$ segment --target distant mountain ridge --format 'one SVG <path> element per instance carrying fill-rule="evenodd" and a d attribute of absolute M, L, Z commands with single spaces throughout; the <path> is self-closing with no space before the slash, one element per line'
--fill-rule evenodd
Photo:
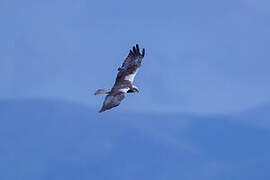
<path fill-rule="evenodd" d="M 53 179 L 115 179 L 119 180 L 130 179 L 172 179 L 176 177 L 183 179 L 253 179 L 263 173 L 265 177 L 270 177 L 270 173 L 267 169 L 269 160 L 270 145 L 266 143 L 270 137 L 270 131 L 236 122 L 226 117 L 203 117 L 180 114 L 151 114 L 123 113 L 119 110 L 101 114 L 82 105 L 57 100 L 35 99 L 23 99 L 19 100 L 0 100 L 0 137 L 1 143 L 0 152 L 0 179 L 6 180 L 27 179 L 35 179 L 40 180 Z"/>

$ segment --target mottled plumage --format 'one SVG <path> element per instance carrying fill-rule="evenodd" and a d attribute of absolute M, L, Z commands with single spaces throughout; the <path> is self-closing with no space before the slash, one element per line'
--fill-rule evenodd
<path fill-rule="evenodd" d="M 138 44 L 135 45 L 129 53 L 127 57 L 122 64 L 122 66 L 118 68 L 118 72 L 114 85 L 111 89 L 106 90 L 100 89 L 95 92 L 95 95 L 102 94 L 107 94 L 103 103 L 102 107 L 99 112 L 102 112 L 112 108 L 118 106 L 125 97 L 125 94 L 128 93 L 138 92 L 139 91 L 137 87 L 133 85 L 134 78 L 140 67 L 145 54 L 145 49 L 143 49 L 141 54 L 140 52 Z"/>

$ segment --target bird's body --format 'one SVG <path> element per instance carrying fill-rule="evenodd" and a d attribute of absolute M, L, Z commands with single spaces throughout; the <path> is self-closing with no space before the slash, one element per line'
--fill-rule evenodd
<path fill-rule="evenodd" d="M 141 55 L 138 44 L 137 43 L 136 47 L 134 46 L 132 50 L 131 49 L 128 55 L 128 56 L 122 64 L 122 65 L 119 69 L 118 67 L 118 72 L 114 85 L 111 89 L 106 90 L 100 89 L 95 92 L 95 95 L 102 94 L 107 94 L 104 101 L 101 110 L 98 112 L 102 112 L 104 111 L 112 108 L 118 106 L 125 97 L 125 94 L 128 93 L 138 92 L 139 91 L 137 87 L 133 85 L 133 83 L 135 76 L 139 69 L 141 65 L 142 60 L 145 54 L 144 48 Z"/>

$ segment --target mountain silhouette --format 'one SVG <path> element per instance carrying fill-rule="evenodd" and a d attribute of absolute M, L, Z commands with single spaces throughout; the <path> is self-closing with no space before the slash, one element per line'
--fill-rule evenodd
<path fill-rule="evenodd" d="M 268 141 L 270 134 L 268 130 L 240 123 L 224 116 L 200 116 L 181 114 L 121 113 L 117 111 L 112 111 L 101 114 L 83 105 L 57 100 L 35 99 L 22 99 L 18 100 L 0 100 L 0 138 L 1 142 L 0 155 L 0 179 L 6 180 L 21 179 L 51 180 L 66 179 L 115 179 L 119 180 L 130 179 L 174 179 L 178 177 L 182 179 L 233 179 L 238 178 L 253 179 L 263 173 L 265 177 L 270 177 L 268 169 L 270 147 Z"/>

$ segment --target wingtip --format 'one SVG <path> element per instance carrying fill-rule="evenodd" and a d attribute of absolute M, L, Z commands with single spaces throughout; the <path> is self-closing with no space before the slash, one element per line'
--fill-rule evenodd
<path fill-rule="evenodd" d="M 134 45 L 133 47 L 133 54 L 135 54 L 136 56 L 137 52 L 136 54 L 136 49 Z"/>
<path fill-rule="evenodd" d="M 101 113 L 105 111 L 106 110 L 103 109 L 99 110 L 99 113 Z"/>
<path fill-rule="evenodd" d="M 140 51 L 139 46 L 140 45 L 136 44 L 136 49 L 138 54 L 140 54 Z"/>

